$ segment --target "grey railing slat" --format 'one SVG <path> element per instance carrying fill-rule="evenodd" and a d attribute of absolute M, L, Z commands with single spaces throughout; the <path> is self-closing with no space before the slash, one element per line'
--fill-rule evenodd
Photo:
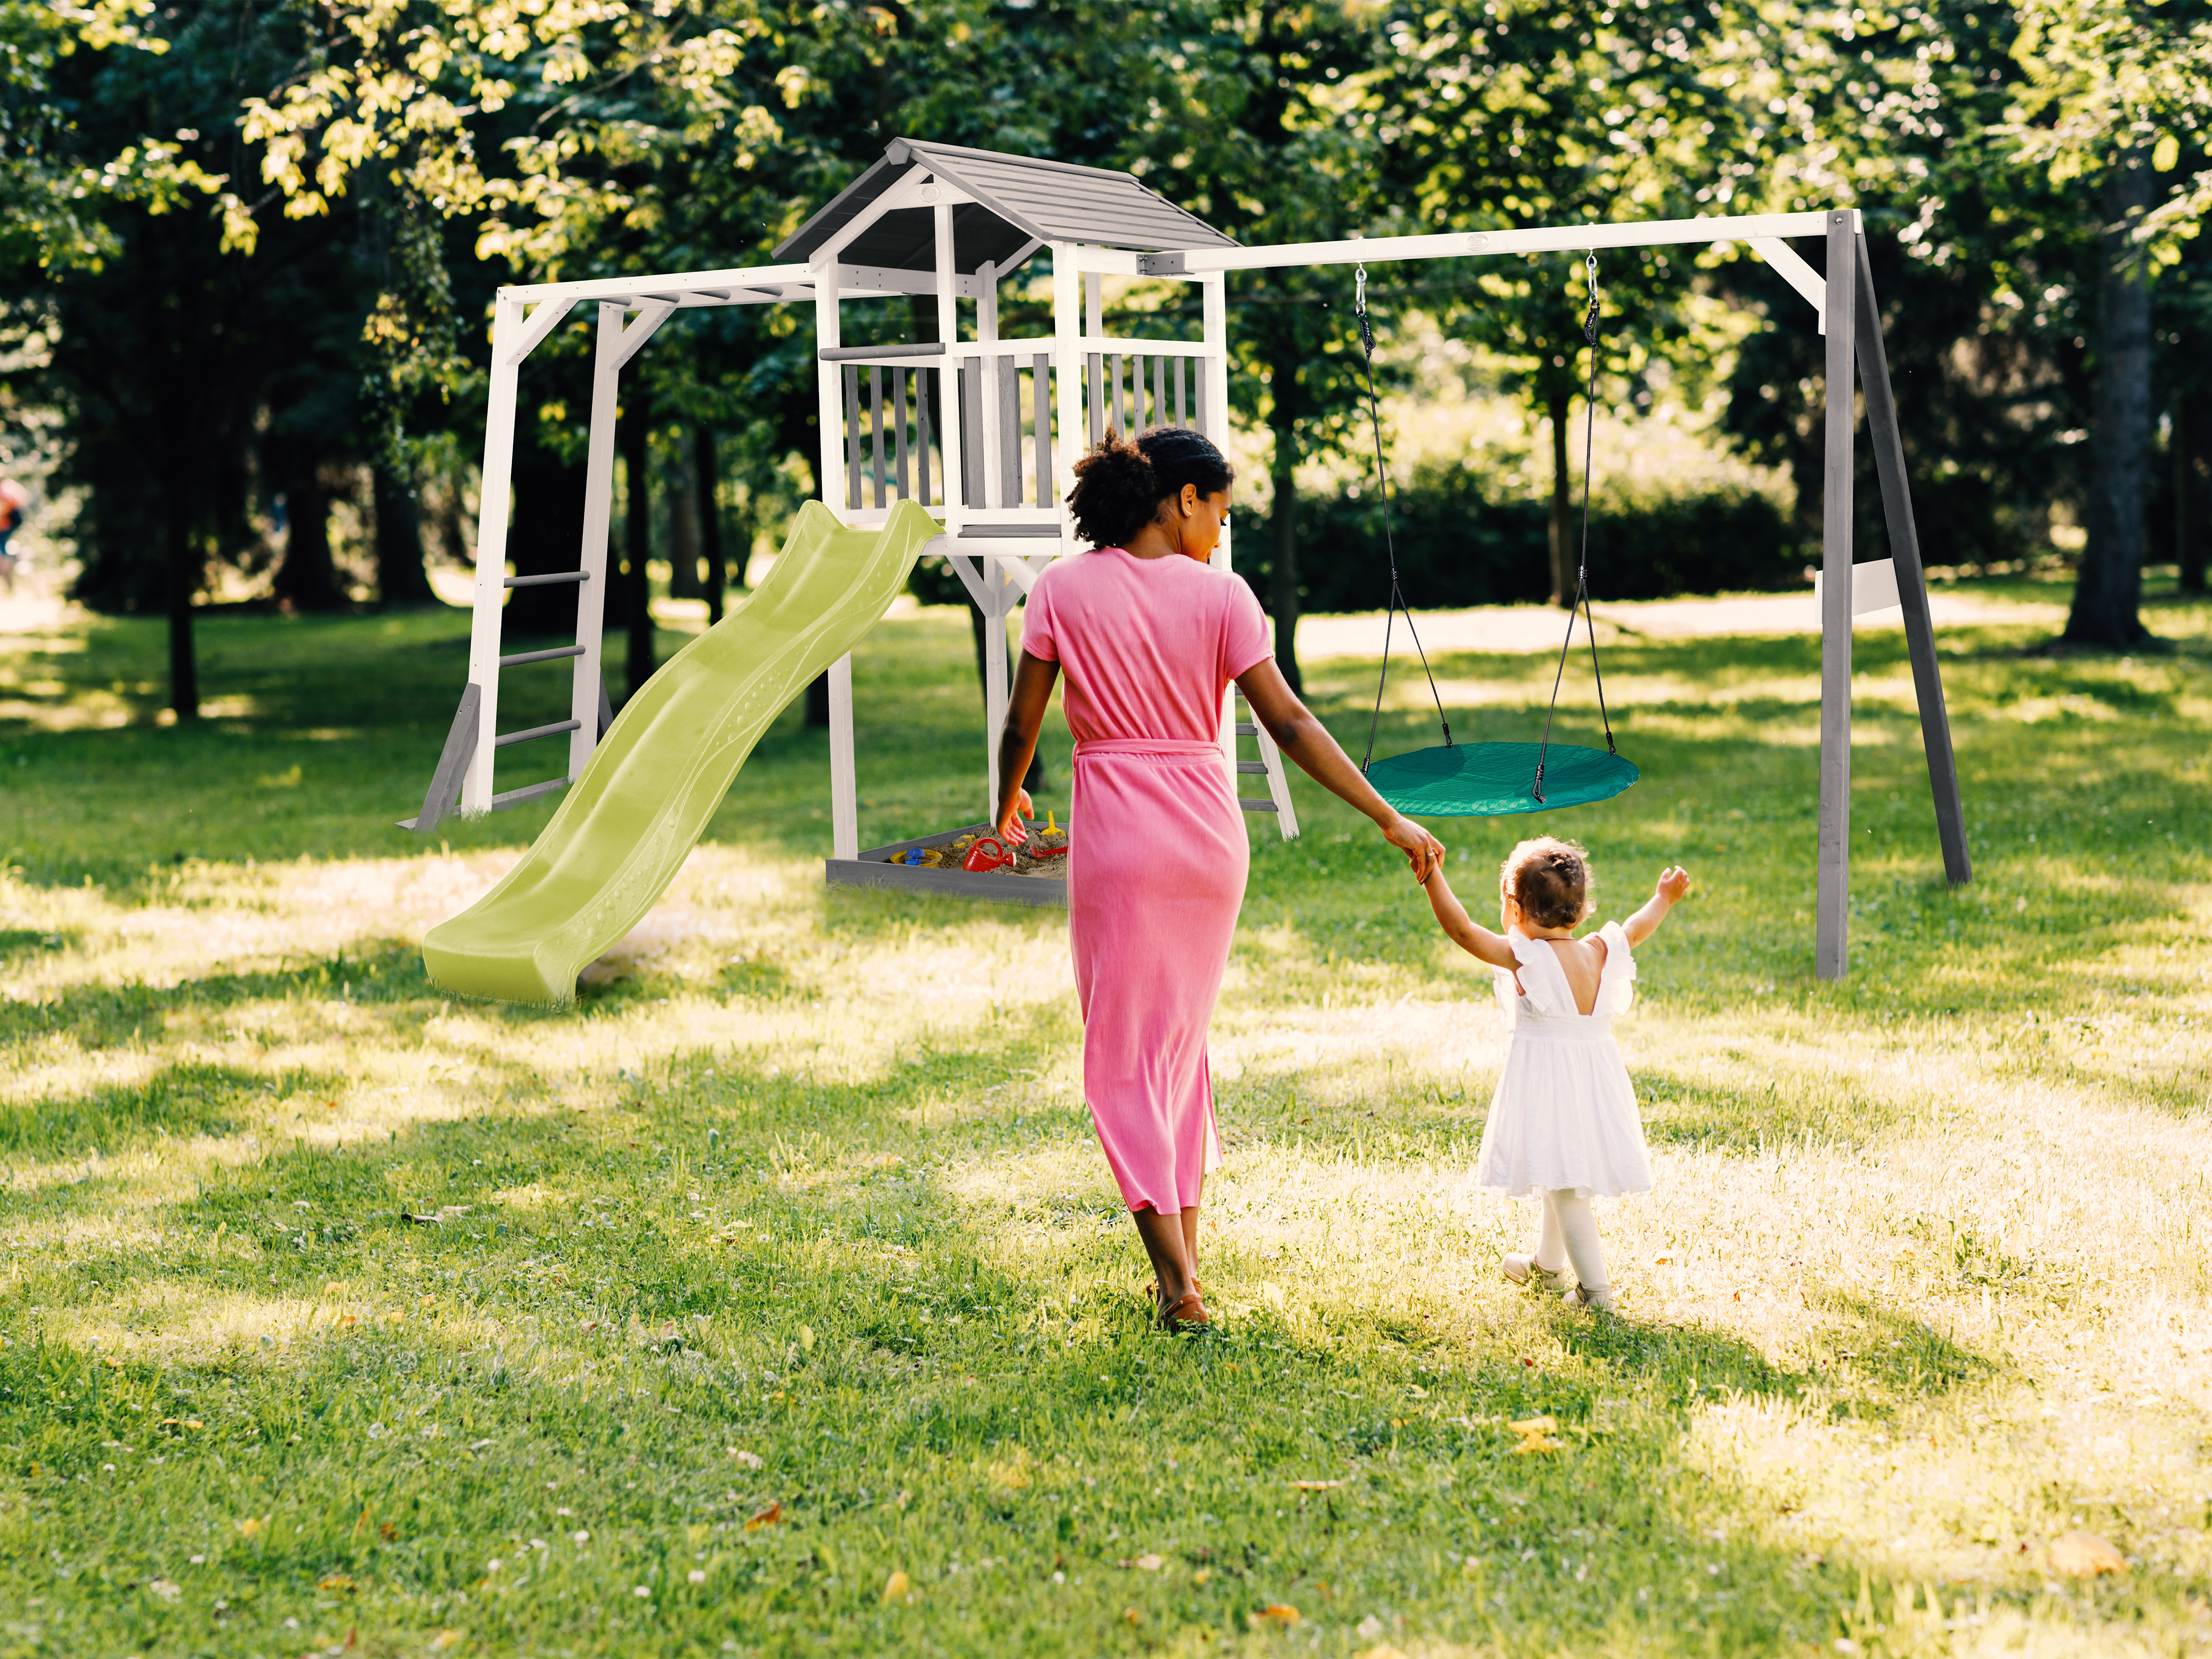
<path fill-rule="evenodd" d="M 1279 810 L 1273 799 L 1257 799 L 1243 798 L 1238 802 L 1243 810 L 1249 812 L 1275 812 Z"/>
<path fill-rule="evenodd" d="M 1053 479 L 1051 442 L 1052 410 L 1050 357 L 1046 354 L 1036 354 L 1033 363 L 1034 442 L 1037 504 L 1052 505 L 1056 492 Z"/>
<path fill-rule="evenodd" d="M 882 345 L 870 345 L 823 349 L 818 353 L 819 362 L 845 362 L 885 361 L 943 356 L 946 350 L 945 343 L 939 341 Z"/>
<path fill-rule="evenodd" d="M 489 805 L 495 810 L 518 805 L 568 786 L 573 781 L 566 776 L 495 794 Z"/>
<path fill-rule="evenodd" d="M 507 589 L 568 583 L 580 583 L 590 580 L 588 571 L 579 570 L 543 574 L 513 576 L 505 579 L 503 585 Z"/>
<path fill-rule="evenodd" d="M 504 747 L 580 729 L 581 721 L 571 720 L 499 736 L 495 740 L 495 747 Z"/>
<path fill-rule="evenodd" d="M 503 668 L 562 659 L 571 659 L 583 655 L 585 648 L 580 645 L 566 647 L 559 647 L 504 655 L 498 659 L 498 665 Z"/>

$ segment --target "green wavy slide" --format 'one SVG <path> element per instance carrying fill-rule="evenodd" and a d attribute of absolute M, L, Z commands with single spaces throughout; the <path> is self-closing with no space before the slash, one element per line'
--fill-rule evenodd
<path fill-rule="evenodd" d="M 470 908 L 429 930 L 422 951 L 430 980 L 451 992 L 507 1001 L 555 1006 L 572 1000 L 578 972 L 629 931 L 655 903 L 684 861 L 762 733 L 796 694 L 862 639 L 904 586 L 921 548 L 940 528 L 920 504 L 902 501 L 881 528 L 845 529 L 819 501 L 803 505 L 780 556 L 762 583 L 719 623 L 672 657 L 625 706 L 537 842 L 514 867 Z"/>

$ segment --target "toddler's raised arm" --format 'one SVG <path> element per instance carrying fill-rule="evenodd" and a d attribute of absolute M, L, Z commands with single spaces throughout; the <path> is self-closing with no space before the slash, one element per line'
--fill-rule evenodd
<path fill-rule="evenodd" d="M 1472 921 L 1448 884 L 1440 860 L 1431 870 L 1424 884 L 1435 915 L 1448 936 L 1463 950 L 1493 967 L 1514 969 L 1517 961 L 1506 938 Z"/>
<path fill-rule="evenodd" d="M 1692 881 L 1686 870 L 1678 866 L 1666 869 L 1657 880 L 1652 897 L 1626 921 L 1623 930 L 1632 948 L 1640 945 L 1653 934 L 1673 905 L 1688 892 Z"/>

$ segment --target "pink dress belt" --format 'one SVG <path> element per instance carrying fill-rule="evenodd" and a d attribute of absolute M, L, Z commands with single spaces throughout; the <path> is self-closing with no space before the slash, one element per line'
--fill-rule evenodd
<path fill-rule="evenodd" d="M 1158 738 L 1125 738 L 1121 739 L 1087 739 L 1077 741 L 1073 751 L 1075 758 L 1102 755 L 1128 755 L 1171 757 L 1221 756 L 1222 750 L 1218 741 L 1198 741 Z"/>

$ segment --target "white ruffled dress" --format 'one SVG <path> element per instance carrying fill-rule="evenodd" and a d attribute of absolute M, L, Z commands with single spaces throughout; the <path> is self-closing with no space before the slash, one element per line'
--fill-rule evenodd
<path fill-rule="evenodd" d="M 1607 951 L 1592 1014 L 1579 1014 L 1569 981 L 1552 945 L 1513 929 L 1506 935 L 1519 963 L 1519 991 L 1511 971 L 1495 969 L 1498 999 L 1510 1026 L 1507 1054 L 1485 1128 L 1479 1157 L 1478 1183 L 1482 1189 L 1510 1196 L 1571 1188 L 1582 1196 L 1648 1193 L 1653 1184 L 1634 1089 L 1612 1036 L 1611 1020 L 1631 1006 L 1636 966 L 1622 926 L 1610 921 L 1600 931 Z"/>

